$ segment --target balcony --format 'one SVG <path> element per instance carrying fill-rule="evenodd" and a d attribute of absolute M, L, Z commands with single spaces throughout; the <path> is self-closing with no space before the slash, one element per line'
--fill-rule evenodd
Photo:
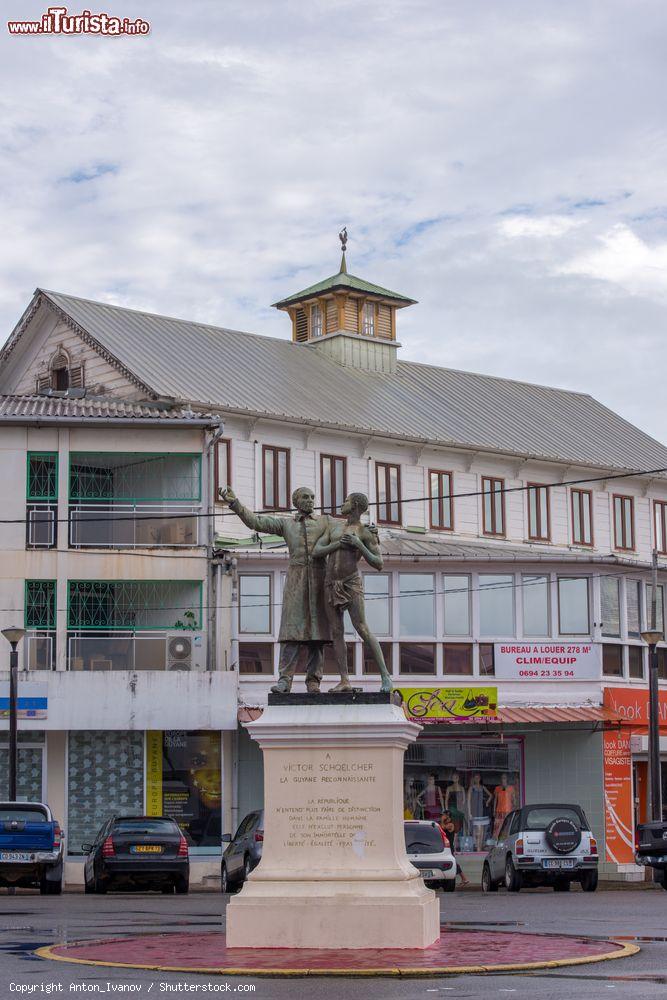
<path fill-rule="evenodd" d="M 131 548 L 160 546 L 165 547 L 191 547 L 199 545 L 199 507 L 192 505 L 146 504 L 132 503 L 115 504 L 89 503 L 85 504 L 69 504 L 69 545 L 74 548 L 93 547 L 124 547 Z"/>

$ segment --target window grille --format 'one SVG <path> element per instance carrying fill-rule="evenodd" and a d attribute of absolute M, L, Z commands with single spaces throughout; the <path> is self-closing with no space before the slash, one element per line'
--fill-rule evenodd
<path fill-rule="evenodd" d="M 70 501 L 104 501 L 111 500 L 146 501 L 174 500 L 179 501 L 199 501 L 201 496 L 201 456 L 194 454 L 179 454 L 73 452 L 70 456 Z"/>
<path fill-rule="evenodd" d="M 56 580 L 27 580 L 25 586 L 25 601 L 24 620 L 26 629 L 54 629 L 56 625 Z"/>
<path fill-rule="evenodd" d="M 200 629 L 202 619 L 202 581 L 70 581 L 68 597 L 68 628 L 72 630 L 113 630 Z"/>
<path fill-rule="evenodd" d="M 55 501 L 58 495 L 58 455 L 54 452 L 29 452 L 27 458 L 27 500 L 40 502 Z"/>

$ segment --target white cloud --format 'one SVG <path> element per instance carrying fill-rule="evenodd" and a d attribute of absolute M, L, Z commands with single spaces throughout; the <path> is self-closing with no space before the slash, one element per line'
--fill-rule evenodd
<path fill-rule="evenodd" d="M 511 239 L 527 237 L 546 238 L 557 238 L 564 235 L 582 224 L 582 220 L 565 216 L 551 215 L 536 217 L 525 215 L 516 215 L 504 219 L 500 222 L 498 227 L 501 234 Z"/>
<path fill-rule="evenodd" d="M 582 275 L 613 284 L 633 295 L 645 295 L 667 301 L 667 242 L 650 245 L 639 237 L 629 226 L 619 223 L 597 239 L 597 246 L 581 253 L 560 267 L 561 273 Z"/>

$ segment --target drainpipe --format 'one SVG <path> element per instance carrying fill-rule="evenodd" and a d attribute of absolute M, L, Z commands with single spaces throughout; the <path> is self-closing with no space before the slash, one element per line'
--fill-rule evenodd
<path fill-rule="evenodd" d="M 217 627 L 216 610 L 218 589 L 217 584 L 217 570 L 212 561 L 215 541 L 215 533 L 214 472 L 215 468 L 214 457 L 214 449 L 224 432 L 224 424 L 221 424 L 205 445 L 206 461 L 206 469 L 205 484 L 207 492 L 206 516 L 207 582 L 206 590 L 207 596 L 207 612 L 206 616 L 207 628 L 207 671 L 215 670 L 217 663 Z"/>

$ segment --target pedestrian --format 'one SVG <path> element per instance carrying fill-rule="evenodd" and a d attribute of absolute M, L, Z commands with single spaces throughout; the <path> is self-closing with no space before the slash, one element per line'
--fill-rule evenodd
<path fill-rule="evenodd" d="M 456 825 L 449 811 L 445 811 L 442 815 L 440 824 L 447 837 L 456 867 L 456 874 L 460 876 L 461 880 L 461 886 L 465 887 L 471 883 L 464 873 L 454 853 L 454 841 L 456 830 Z"/>

